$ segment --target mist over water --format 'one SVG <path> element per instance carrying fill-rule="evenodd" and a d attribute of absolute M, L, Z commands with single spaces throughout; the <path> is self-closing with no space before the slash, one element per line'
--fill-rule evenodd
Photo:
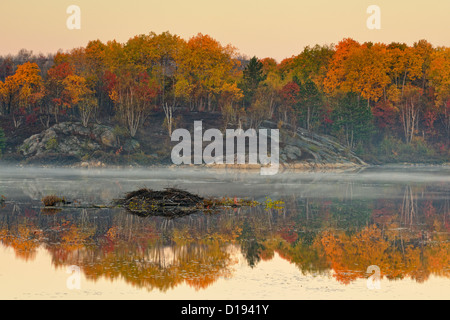
<path fill-rule="evenodd" d="M 38 201 L 42 195 L 55 194 L 63 196 L 85 197 L 109 202 L 127 192 L 144 187 L 156 190 L 172 187 L 181 188 L 193 193 L 197 193 L 203 196 L 224 197 L 253 197 L 257 199 L 268 197 L 280 197 L 292 195 L 312 197 L 366 199 L 377 197 L 395 198 L 403 196 L 400 186 L 425 185 L 432 187 L 435 196 L 448 197 L 450 190 L 450 167 L 437 166 L 433 167 L 424 166 L 413 167 L 392 166 L 369 168 L 339 172 L 305 172 L 285 171 L 273 176 L 261 176 L 257 170 L 244 172 L 232 169 L 180 168 L 112 169 L 85 169 L 0 167 L 0 193 L 10 199 L 18 199 L 29 196 Z"/>

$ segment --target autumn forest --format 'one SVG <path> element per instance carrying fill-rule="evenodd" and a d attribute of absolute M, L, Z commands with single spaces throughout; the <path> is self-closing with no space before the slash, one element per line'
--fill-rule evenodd
<path fill-rule="evenodd" d="M 418 41 L 412 45 L 401 43 L 360 43 L 352 39 L 344 39 L 336 45 L 316 45 L 280 62 L 268 57 L 245 57 L 233 45 L 223 45 L 208 35 L 199 34 L 187 40 L 167 32 L 160 34 L 151 33 L 130 38 L 126 43 L 91 41 L 84 47 L 48 55 L 36 55 L 24 49 L 16 55 L 0 57 L 0 126 L 0 155 L 6 148 L 9 140 L 16 130 L 26 131 L 28 127 L 44 129 L 63 121 L 77 121 L 86 127 L 91 123 L 106 123 L 120 129 L 132 138 L 151 127 L 162 128 L 167 139 L 175 128 L 183 126 L 186 115 L 194 113 L 207 113 L 215 116 L 226 126 L 257 129 L 265 120 L 295 128 L 300 127 L 311 132 L 332 136 L 369 163 L 381 163 L 401 161 L 446 162 L 450 157 L 450 48 L 434 46 L 425 40 Z M 152 121 L 151 114 L 160 114 L 162 121 Z"/>

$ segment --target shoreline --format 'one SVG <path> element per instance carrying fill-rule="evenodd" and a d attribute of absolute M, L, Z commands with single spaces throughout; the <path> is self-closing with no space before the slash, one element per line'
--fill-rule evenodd
<path fill-rule="evenodd" d="M 162 168 L 175 170 L 180 169 L 186 169 L 227 171 L 248 172 L 260 172 L 262 165 L 239 164 L 229 165 L 225 164 L 219 165 L 215 164 L 211 165 L 204 164 L 200 165 L 185 165 L 163 164 L 141 165 L 134 164 L 124 165 L 108 165 L 101 162 L 96 162 L 88 163 L 84 162 L 71 165 L 45 164 L 29 164 L 13 163 L 0 161 L 0 167 L 30 168 L 43 169 L 68 169 L 97 170 L 122 170 L 145 169 L 157 169 Z M 433 164 L 425 163 L 399 163 L 373 164 L 339 163 L 319 163 L 299 162 L 288 164 L 280 164 L 278 173 L 289 172 L 328 172 L 332 173 L 357 170 L 362 170 L 370 168 L 390 168 L 433 167 L 441 167 L 446 168 L 450 167 L 450 163 Z"/>

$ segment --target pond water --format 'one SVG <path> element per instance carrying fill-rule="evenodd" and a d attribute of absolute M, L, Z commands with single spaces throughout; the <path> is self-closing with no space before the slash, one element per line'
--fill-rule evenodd
<path fill-rule="evenodd" d="M 336 173 L 306 173 L 288 172 L 264 178 L 256 172 L 174 168 L 115 170 L 0 168 L 0 195 L 5 200 L 0 203 L 0 299 L 281 299 L 285 300 L 318 299 L 449 299 L 450 292 L 450 167 L 404 167 L 398 166 L 369 168 L 357 171 Z M 252 199 L 261 204 L 253 207 L 231 208 L 211 213 L 200 213 L 175 219 L 160 217 L 138 217 L 119 208 L 89 208 L 93 205 L 106 206 L 126 193 L 144 187 L 159 190 L 169 187 L 177 187 L 205 197 Z M 41 198 L 53 194 L 73 202 L 72 207 L 56 211 L 43 210 Z"/>

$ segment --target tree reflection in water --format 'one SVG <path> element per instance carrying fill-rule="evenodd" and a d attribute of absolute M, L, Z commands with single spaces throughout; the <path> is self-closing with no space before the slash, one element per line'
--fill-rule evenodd
<path fill-rule="evenodd" d="M 360 278 L 367 278 L 366 270 L 369 265 L 379 265 L 383 277 L 392 280 L 410 278 L 423 283 L 431 276 L 450 277 L 449 244 L 449 199 L 433 198 L 433 192 L 423 187 L 405 186 L 403 199 L 378 199 L 374 200 L 342 199 L 319 199 L 294 196 L 286 197 L 284 209 L 268 209 L 264 206 L 223 211 L 215 215 L 201 214 L 170 220 L 163 218 L 143 218 L 115 209 L 67 209 L 57 212 L 40 212 L 34 202 L 19 204 L 5 203 L 0 210 L 0 240 L 4 246 L 14 248 L 17 258 L 32 262 L 39 248 L 44 248 L 51 254 L 54 267 L 59 268 L 74 265 L 79 265 L 89 280 L 96 280 L 103 277 L 111 280 L 120 278 L 137 287 L 165 291 L 184 283 L 199 290 L 206 288 L 219 279 L 233 276 L 233 268 L 237 264 L 239 253 L 244 256 L 250 267 L 255 267 L 262 261 L 271 260 L 276 253 L 284 259 L 296 265 L 301 273 L 331 275 L 342 284 L 348 284 Z"/>

